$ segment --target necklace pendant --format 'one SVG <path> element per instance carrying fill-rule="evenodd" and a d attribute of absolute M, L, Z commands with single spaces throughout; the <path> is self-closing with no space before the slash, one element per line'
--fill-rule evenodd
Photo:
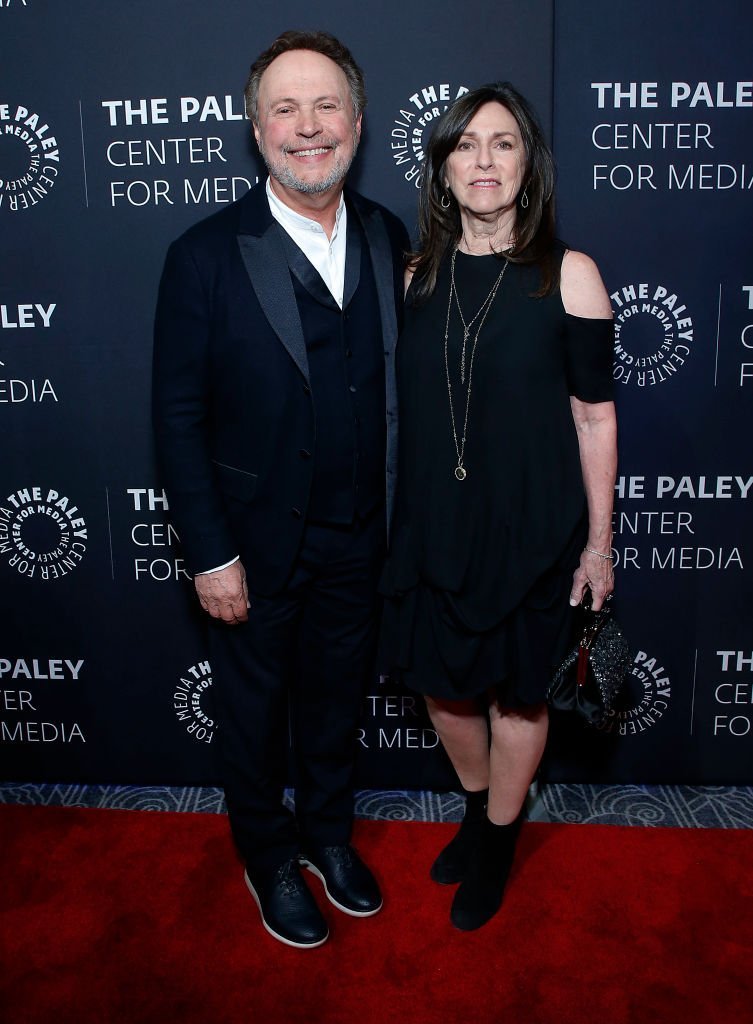
<path fill-rule="evenodd" d="M 455 476 L 458 481 L 462 481 L 466 479 L 467 473 L 465 469 L 462 465 L 457 465 L 454 471 Z"/>

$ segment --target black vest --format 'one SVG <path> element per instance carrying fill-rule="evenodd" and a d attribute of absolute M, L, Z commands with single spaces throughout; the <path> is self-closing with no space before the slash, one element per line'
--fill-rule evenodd
<path fill-rule="evenodd" d="M 316 269 L 286 232 L 280 227 L 305 339 L 316 425 L 313 476 L 308 509 L 308 520 L 342 524 L 351 523 L 356 515 L 364 517 L 384 498 L 386 442 L 384 355 L 378 297 L 368 246 L 354 210 L 348 210 L 345 280 L 342 311 Z"/>

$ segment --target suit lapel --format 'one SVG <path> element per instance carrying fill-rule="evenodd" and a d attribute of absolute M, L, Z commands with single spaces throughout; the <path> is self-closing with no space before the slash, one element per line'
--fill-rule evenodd
<path fill-rule="evenodd" d="M 350 214 L 347 218 L 347 232 L 346 255 L 343 301 L 343 309 L 346 309 L 354 295 L 360 281 L 361 257 L 361 240 L 360 219 L 356 216 L 351 208 Z"/>
<path fill-rule="evenodd" d="M 307 382 L 309 377 L 306 347 L 297 304 L 278 224 L 271 215 L 263 186 L 259 185 L 248 193 L 241 215 L 238 237 L 240 253 L 249 278 L 265 316 Z"/>
<path fill-rule="evenodd" d="M 391 353 L 395 348 L 397 340 L 397 318 L 395 304 L 395 293 L 393 255 L 388 235 L 381 216 L 377 209 L 369 210 L 362 209 L 355 195 L 345 193 L 361 222 L 370 252 L 378 296 L 382 328 L 384 340 L 385 354 Z"/>
<path fill-rule="evenodd" d="M 298 280 L 317 302 L 330 308 L 339 311 L 339 307 L 320 274 L 303 252 L 288 234 L 283 229 L 279 233 L 289 267 Z"/>
<path fill-rule="evenodd" d="M 382 216 L 378 209 L 362 204 L 358 196 L 346 192 L 346 201 L 350 201 L 362 225 L 366 242 L 369 247 L 380 311 L 385 363 L 385 407 L 387 431 L 386 478 L 387 529 L 389 534 L 392 509 L 394 505 L 398 442 L 397 415 L 397 394 L 395 372 L 395 354 L 398 330 L 396 303 L 396 270 L 392 248 Z"/>

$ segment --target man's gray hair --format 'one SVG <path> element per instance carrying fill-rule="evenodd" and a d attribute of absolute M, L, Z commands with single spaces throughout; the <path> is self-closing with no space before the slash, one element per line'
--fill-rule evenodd
<path fill-rule="evenodd" d="M 344 73 L 350 88 L 355 121 L 365 108 L 367 100 L 365 90 L 363 73 L 350 52 L 337 38 L 328 33 L 320 31 L 300 31 L 290 30 L 281 34 L 256 60 L 251 67 L 244 94 L 247 114 L 253 124 L 258 124 L 259 115 L 258 104 L 260 81 L 264 72 L 277 57 L 286 52 L 298 50 L 307 50 L 322 54 L 332 60 Z"/>

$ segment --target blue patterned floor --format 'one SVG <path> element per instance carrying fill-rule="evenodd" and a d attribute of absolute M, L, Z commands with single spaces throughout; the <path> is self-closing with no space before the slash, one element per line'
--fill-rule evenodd
<path fill-rule="evenodd" d="M 529 795 L 528 812 L 531 821 L 681 827 L 753 828 L 753 787 L 638 785 L 547 784 Z M 0 783 L 0 803 L 214 813 L 225 813 L 222 789 L 206 787 L 114 786 L 96 785 Z M 357 794 L 356 813 L 357 817 L 378 820 L 435 821 L 457 822 L 462 815 L 463 801 L 459 794 L 396 790 L 392 791 L 362 791 Z"/>

